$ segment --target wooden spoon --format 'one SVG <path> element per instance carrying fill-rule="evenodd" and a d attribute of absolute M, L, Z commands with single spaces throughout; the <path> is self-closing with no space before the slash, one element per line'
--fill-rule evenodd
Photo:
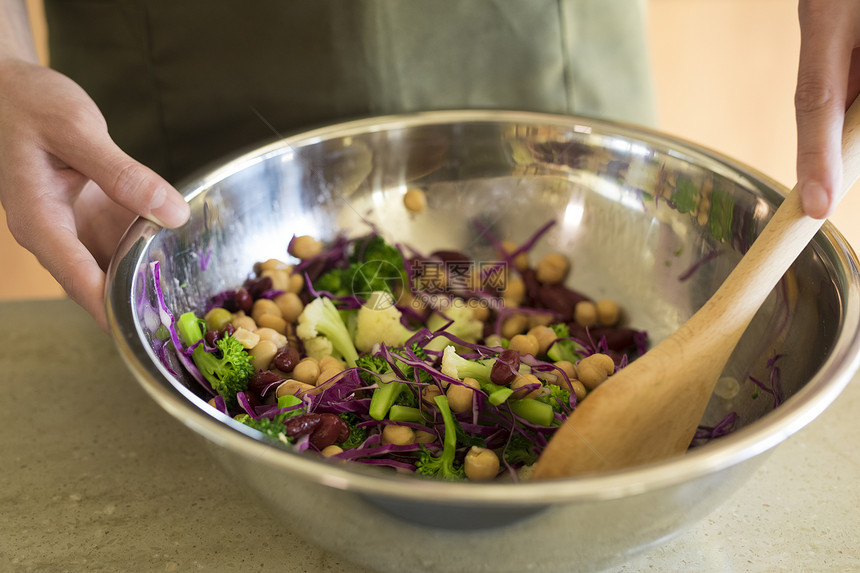
<path fill-rule="evenodd" d="M 804 215 L 796 186 L 775 213 L 753 245 L 711 299 L 672 335 L 610 378 L 589 395 L 558 430 L 539 459 L 532 479 L 549 479 L 624 468 L 652 462 L 685 452 L 703 415 L 715 385 L 737 343 L 760 306 L 796 258 L 811 240 L 824 222 Z M 860 105 L 857 99 L 846 114 L 842 140 L 843 184 L 837 199 L 842 197 L 860 174 Z"/>

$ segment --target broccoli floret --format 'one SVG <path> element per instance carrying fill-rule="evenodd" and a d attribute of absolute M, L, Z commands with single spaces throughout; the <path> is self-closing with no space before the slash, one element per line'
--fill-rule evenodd
<path fill-rule="evenodd" d="M 236 393 L 246 391 L 249 380 L 256 372 L 242 343 L 230 336 L 225 336 L 216 341 L 217 352 L 207 352 L 202 343 L 197 345 L 192 354 L 192 360 L 203 376 L 217 393 L 223 396 L 228 406 L 234 406 L 236 402 Z M 204 322 L 195 316 L 194 312 L 188 312 L 181 315 L 175 325 L 184 345 L 190 347 L 204 338 Z"/>
<path fill-rule="evenodd" d="M 476 318 L 473 309 L 467 305 L 462 299 L 454 298 L 449 306 L 445 308 L 442 314 L 435 312 L 426 320 L 426 327 L 431 331 L 437 331 L 443 328 L 447 323 L 452 322 L 444 331 L 465 341 L 471 343 L 477 342 L 483 336 L 483 322 Z M 426 345 L 427 350 L 438 351 L 442 350 L 452 342 L 444 336 L 437 336 Z"/>
<path fill-rule="evenodd" d="M 287 443 L 289 440 L 284 432 L 284 423 L 278 418 L 270 418 L 264 417 L 256 419 L 245 413 L 234 418 L 238 421 L 262 433 L 272 439 Z"/>
<path fill-rule="evenodd" d="M 313 282 L 313 286 L 316 291 L 325 291 L 337 296 L 349 296 L 349 281 L 344 281 L 344 277 L 348 269 L 335 268 L 320 276 Z"/>
<path fill-rule="evenodd" d="M 544 386 L 549 389 L 550 394 L 537 399 L 548 404 L 552 407 L 555 412 L 564 413 L 566 412 L 565 406 L 569 406 L 570 400 L 570 391 L 564 387 L 553 384 L 545 384 Z"/>
<path fill-rule="evenodd" d="M 551 345 L 547 351 L 547 355 L 553 362 L 562 361 L 567 361 L 573 364 L 584 358 L 580 351 L 584 349 L 581 346 L 572 340 L 558 340 Z M 561 339 L 570 337 L 569 327 L 563 323 L 559 323 L 550 326 L 555 333 L 556 337 Z"/>
<path fill-rule="evenodd" d="M 390 371 L 390 365 L 382 356 L 366 354 L 358 358 L 355 365 L 358 369 L 359 377 L 368 384 L 375 384 L 378 379 L 377 374 L 383 374 Z"/>
<path fill-rule="evenodd" d="M 527 465 L 531 465 L 535 463 L 539 457 L 539 453 L 535 451 L 535 444 L 528 437 L 518 432 L 513 434 L 504 451 L 505 460 L 512 465 L 522 464 Z"/>
<path fill-rule="evenodd" d="M 349 436 L 346 441 L 342 442 L 339 446 L 345 450 L 355 448 L 361 445 L 367 439 L 367 432 L 366 428 L 359 426 L 360 418 L 353 414 L 347 413 L 343 413 L 338 415 L 347 425 L 349 429 Z"/>
<path fill-rule="evenodd" d="M 355 366 L 358 354 L 347 329 L 337 309 L 329 298 L 318 297 L 305 306 L 298 319 L 298 325 L 295 333 L 304 341 L 323 336 L 331 342 L 333 350 L 343 358 L 349 366 Z"/>
<path fill-rule="evenodd" d="M 435 383 L 432 375 L 424 369 L 410 366 L 395 358 L 395 363 L 397 367 L 404 375 L 404 379 L 411 380 L 415 380 L 416 374 L 418 383 L 423 385 Z M 417 343 L 413 343 L 410 347 L 411 352 L 420 360 L 425 362 L 429 361 L 428 355 L 424 348 Z M 394 355 L 403 355 L 405 358 L 405 347 L 400 348 L 395 348 L 391 349 Z M 408 405 L 416 405 L 414 404 L 405 404 Z"/>
<path fill-rule="evenodd" d="M 402 345 L 414 333 L 405 327 L 401 322 L 402 315 L 395 305 L 394 299 L 390 293 L 383 291 L 372 292 L 365 304 L 357 312 L 355 339 L 355 346 L 361 352 L 368 352 L 377 344 L 383 343 L 390 347 Z"/>
<path fill-rule="evenodd" d="M 393 294 L 397 286 L 406 284 L 406 273 L 402 254 L 397 248 L 388 244 L 380 235 L 375 235 L 361 242 L 356 242 L 351 260 L 353 265 L 359 265 L 352 277 L 352 287 L 355 292 L 365 292 L 384 291 Z"/>
<path fill-rule="evenodd" d="M 444 426 L 443 451 L 439 457 L 435 457 L 423 447 L 416 463 L 416 472 L 421 475 L 452 481 L 465 479 L 465 473 L 462 465 L 456 464 L 455 459 L 457 440 L 457 435 L 454 418 L 452 414 L 446 397 L 444 395 L 435 397 L 435 401 L 443 418 Z"/>
<path fill-rule="evenodd" d="M 496 360 L 494 357 L 482 360 L 469 360 L 458 355 L 454 346 L 449 345 L 444 348 L 441 365 L 441 370 L 444 374 L 461 380 L 468 377 L 473 378 L 478 382 L 481 388 L 488 395 L 490 403 L 496 406 L 505 402 L 514 392 L 510 388 L 498 385 L 491 381 L 491 375 L 492 367 Z"/>
<path fill-rule="evenodd" d="M 460 423 L 455 418 L 454 421 L 456 430 L 457 442 L 460 446 L 469 448 L 476 447 L 487 448 L 486 439 L 479 435 L 473 435 L 467 434 Z"/>
<path fill-rule="evenodd" d="M 398 286 L 408 284 L 402 255 L 397 248 L 386 243 L 382 237 L 377 235 L 358 240 L 354 243 L 349 265 L 345 268 L 332 269 L 314 281 L 314 287 L 318 290 L 324 290 L 330 292 L 336 296 L 363 295 L 378 291 L 382 291 L 393 294 Z"/>

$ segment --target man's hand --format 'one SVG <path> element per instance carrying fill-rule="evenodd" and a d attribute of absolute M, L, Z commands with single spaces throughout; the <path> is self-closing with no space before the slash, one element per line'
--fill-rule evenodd
<path fill-rule="evenodd" d="M 842 180 L 841 159 L 841 138 L 845 112 L 860 91 L 860 0 L 799 0 L 799 16 L 801 35 L 801 47 L 797 86 L 795 98 L 798 140 L 797 161 L 797 179 L 804 210 L 810 217 L 825 218 L 832 213 Z"/>
<path fill-rule="evenodd" d="M 180 194 L 159 176 L 121 151 L 110 139 L 105 121 L 95 104 L 79 86 L 63 75 L 37 64 L 17 59 L 0 59 L 0 199 L 6 211 L 8 225 L 15 239 L 34 254 L 72 298 L 92 314 L 103 328 L 107 326 L 103 299 L 105 276 L 104 271 L 122 234 L 137 214 L 168 227 L 179 226 L 187 220 L 189 209 Z"/>

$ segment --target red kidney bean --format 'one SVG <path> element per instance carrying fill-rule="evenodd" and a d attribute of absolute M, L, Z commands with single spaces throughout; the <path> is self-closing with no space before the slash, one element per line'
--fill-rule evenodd
<path fill-rule="evenodd" d="M 299 351 L 292 346 L 287 346 L 277 353 L 273 359 L 275 367 L 284 372 L 291 372 L 299 362 L 301 358 Z"/>
<path fill-rule="evenodd" d="M 248 279 L 245 283 L 245 287 L 246 289 L 254 300 L 260 298 L 265 291 L 271 290 L 273 284 L 270 276 L 264 276 L 254 279 Z"/>
<path fill-rule="evenodd" d="M 285 422 L 285 435 L 296 438 L 308 435 L 311 444 L 320 449 L 336 443 L 345 441 L 349 436 L 349 427 L 337 414 L 327 413 L 318 414 L 314 413 L 308 413 L 289 418 Z"/>
<path fill-rule="evenodd" d="M 253 408 L 256 408 L 262 405 L 262 401 L 260 397 L 250 393 L 246 393 L 246 397 L 250 406 Z"/>
<path fill-rule="evenodd" d="M 278 384 L 284 380 L 281 376 L 271 371 L 265 370 L 255 373 L 250 379 L 248 385 L 248 393 L 249 393 L 261 398 L 265 396 L 274 385 Z"/>
<path fill-rule="evenodd" d="M 439 259 L 444 262 L 452 261 L 453 262 L 459 262 L 466 261 L 471 262 L 472 258 L 458 251 L 446 250 L 438 250 L 431 253 L 430 257 Z"/>
<path fill-rule="evenodd" d="M 541 307 L 546 308 L 555 312 L 565 321 L 573 319 L 576 304 L 585 300 L 589 300 L 587 297 L 566 287 L 562 284 L 546 284 L 540 286 L 538 301 Z"/>
<path fill-rule="evenodd" d="M 285 429 L 284 434 L 290 437 L 300 437 L 312 433 L 320 423 L 321 415 L 313 413 L 307 413 L 288 418 L 284 423 Z"/>
<path fill-rule="evenodd" d="M 492 366 L 490 378 L 493 383 L 501 385 L 509 385 L 516 377 L 518 373 L 520 364 L 520 355 L 516 350 L 506 349 L 501 353 Z"/>
<path fill-rule="evenodd" d="M 222 332 L 215 330 L 211 331 L 207 331 L 204 336 L 205 344 L 210 347 L 214 347 L 216 342 L 222 337 Z"/>
<path fill-rule="evenodd" d="M 250 315 L 253 305 L 253 298 L 247 289 L 241 288 L 234 293 L 234 303 L 237 309 L 245 312 L 245 313 Z"/>
<path fill-rule="evenodd" d="M 526 297 L 525 306 L 534 306 L 534 303 L 539 300 L 541 285 L 537 278 L 535 269 L 527 268 L 521 271 L 521 276 L 526 288 Z"/>
<path fill-rule="evenodd" d="M 320 416 L 320 422 L 310 435 L 310 442 L 320 450 L 333 444 L 346 441 L 349 437 L 350 431 L 348 426 L 340 417 L 335 414 L 329 413 L 322 413 Z"/>

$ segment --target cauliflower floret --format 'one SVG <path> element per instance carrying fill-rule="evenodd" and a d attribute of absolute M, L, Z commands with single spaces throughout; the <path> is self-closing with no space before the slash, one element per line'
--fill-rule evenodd
<path fill-rule="evenodd" d="M 326 357 L 336 355 L 332 344 L 330 340 L 323 336 L 318 336 L 302 340 L 307 356 L 315 359 L 318 361 Z M 339 358 L 339 356 L 334 357 Z"/>
<path fill-rule="evenodd" d="M 454 298 L 447 307 L 440 311 L 434 312 L 427 321 L 427 328 L 432 331 L 438 331 L 449 322 L 454 321 L 444 330 L 466 342 L 473 343 L 477 342 L 483 334 L 484 323 L 475 317 L 473 309 L 467 305 L 462 299 Z M 447 337 L 439 336 L 429 342 L 426 346 L 427 350 L 441 351 L 451 342 Z"/>
<path fill-rule="evenodd" d="M 298 325 L 295 332 L 307 346 L 309 340 L 319 337 L 326 339 L 331 346 L 333 351 L 340 355 L 350 367 L 355 365 L 358 355 L 347 328 L 338 311 L 330 299 L 321 297 L 315 299 L 306 306 L 298 318 Z M 315 342 L 311 345 L 322 345 L 322 342 Z"/>
<path fill-rule="evenodd" d="M 389 346 L 402 346 L 413 333 L 401 323 L 401 313 L 396 307 L 393 298 L 390 293 L 383 291 L 372 292 L 365 304 L 357 312 L 355 339 L 355 346 L 361 352 L 369 352 L 377 344 L 383 343 Z"/>

